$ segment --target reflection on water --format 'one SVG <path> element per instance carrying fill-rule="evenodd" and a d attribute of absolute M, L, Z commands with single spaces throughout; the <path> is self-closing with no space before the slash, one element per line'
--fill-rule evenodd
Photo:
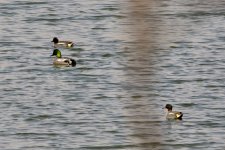
<path fill-rule="evenodd" d="M 153 59 L 152 55 L 156 49 L 156 45 L 161 42 L 157 40 L 157 36 L 156 32 L 159 26 L 157 21 L 154 19 L 158 17 L 155 16 L 153 10 L 154 6 L 152 2 L 148 0 L 142 0 L 140 1 L 130 1 L 129 5 L 126 7 L 128 15 L 126 28 L 124 30 L 128 33 L 126 41 L 130 41 L 131 42 L 126 44 L 128 45 L 124 50 L 127 55 L 126 67 L 124 71 L 125 73 L 125 81 L 123 85 L 129 96 L 129 102 L 125 106 L 124 110 L 127 114 L 127 120 L 129 120 L 131 129 L 133 133 L 131 135 L 133 142 L 140 146 L 140 149 L 158 149 L 161 142 L 161 135 L 159 122 L 155 121 L 159 119 L 159 114 L 155 110 L 154 94 L 149 90 L 153 88 L 152 81 L 154 77 L 152 75 L 154 74 L 153 65 Z"/>

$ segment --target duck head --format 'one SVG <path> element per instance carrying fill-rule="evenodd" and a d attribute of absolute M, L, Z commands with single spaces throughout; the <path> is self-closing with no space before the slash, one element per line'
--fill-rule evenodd
<path fill-rule="evenodd" d="M 53 54 L 50 56 L 56 56 L 57 58 L 61 58 L 61 53 L 58 49 L 54 49 Z"/>
<path fill-rule="evenodd" d="M 56 37 L 55 36 L 51 42 L 55 43 L 56 45 L 59 41 L 57 37 Z"/>
<path fill-rule="evenodd" d="M 165 108 L 169 111 L 172 111 L 172 105 L 170 104 L 166 104 Z"/>

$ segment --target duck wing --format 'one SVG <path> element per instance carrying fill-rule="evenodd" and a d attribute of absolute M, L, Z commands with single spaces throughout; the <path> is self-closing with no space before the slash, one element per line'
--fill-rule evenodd
<path fill-rule="evenodd" d="M 181 120 L 183 115 L 183 113 L 182 112 L 172 111 L 173 112 L 168 112 L 167 116 L 165 117 L 168 119 L 177 119 Z"/>
<path fill-rule="evenodd" d="M 71 41 L 60 41 L 56 44 L 63 46 L 68 47 L 73 47 L 74 43 Z"/>
<path fill-rule="evenodd" d="M 183 115 L 183 113 L 181 112 L 174 112 L 174 113 L 176 117 L 175 119 L 182 119 Z"/>

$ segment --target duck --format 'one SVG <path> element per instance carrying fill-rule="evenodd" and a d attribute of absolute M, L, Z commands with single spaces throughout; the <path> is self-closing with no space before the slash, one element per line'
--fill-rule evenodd
<path fill-rule="evenodd" d="M 166 104 L 166 106 L 164 108 L 168 110 L 166 117 L 168 119 L 173 119 L 182 120 L 183 114 L 182 112 L 174 111 L 172 111 L 173 106 L 170 104 Z"/>
<path fill-rule="evenodd" d="M 54 37 L 52 41 L 50 41 L 54 43 L 54 47 L 63 47 L 70 48 L 74 46 L 74 43 L 71 41 L 58 41 L 60 40 L 56 37 Z"/>
<path fill-rule="evenodd" d="M 54 61 L 53 59 L 53 64 L 56 65 L 70 66 L 75 67 L 76 65 L 76 61 L 74 59 L 66 57 L 62 57 L 61 52 L 60 50 L 56 49 L 54 49 L 52 55 L 50 56 L 55 56 Z"/>

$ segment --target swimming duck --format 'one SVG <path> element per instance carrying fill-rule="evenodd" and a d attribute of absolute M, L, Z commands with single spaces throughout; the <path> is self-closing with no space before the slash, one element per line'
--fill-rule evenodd
<path fill-rule="evenodd" d="M 71 41 L 59 41 L 57 37 L 54 37 L 52 41 L 50 41 L 54 43 L 54 47 L 63 47 L 70 48 L 74 46 L 74 43 Z"/>
<path fill-rule="evenodd" d="M 182 112 L 172 111 L 173 106 L 170 104 L 166 104 L 165 108 L 169 111 L 168 112 L 166 118 L 169 119 L 175 119 L 182 120 L 183 113 Z"/>
<path fill-rule="evenodd" d="M 65 57 L 62 57 L 61 53 L 58 49 L 54 49 L 53 54 L 50 56 L 56 56 L 56 58 L 54 58 L 53 64 L 56 65 L 72 66 L 74 66 L 72 67 L 76 66 L 76 61 L 73 59 Z"/>

